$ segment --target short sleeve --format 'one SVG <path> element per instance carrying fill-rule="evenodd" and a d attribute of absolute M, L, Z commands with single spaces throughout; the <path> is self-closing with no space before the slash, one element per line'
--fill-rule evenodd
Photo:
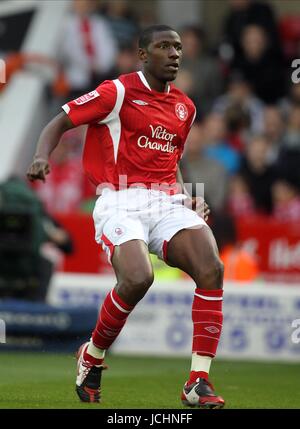
<path fill-rule="evenodd" d="M 95 89 L 95 90 L 83 95 L 78 98 L 63 105 L 62 108 L 69 117 L 74 126 L 78 126 L 86 124 L 96 123 L 105 119 L 113 110 L 117 99 L 117 90 L 113 81 L 105 81 Z"/>

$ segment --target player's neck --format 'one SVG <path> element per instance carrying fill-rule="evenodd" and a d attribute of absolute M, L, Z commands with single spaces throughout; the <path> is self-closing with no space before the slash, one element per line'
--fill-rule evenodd
<path fill-rule="evenodd" d="M 152 89 L 159 92 L 166 92 L 168 87 L 168 82 L 164 82 L 157 79 L 152 75 L 148 73 L 148 72 L 144 70 L 143 73 L 151 89 Z"/>

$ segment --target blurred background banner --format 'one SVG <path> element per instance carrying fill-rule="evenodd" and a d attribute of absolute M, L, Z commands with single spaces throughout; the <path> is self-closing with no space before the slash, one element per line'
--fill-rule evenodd
<path fill-rule="evenodd" d="M 95 242 L 92 213 L 96 199 L 95 189 L 84 173 L 81 164 L 86 127 L 80 127 L 66 132 L 51 158 L 51 172 L 45 183 L 28 183 L 25 176 L 41 130 L 66 102 L 94 90 L 102 81 L 141 69 L 136 52 L 139 31 L 149 25 L 160 23 L 169 24 L 179 32 L 183 45 L 183 60 L 175 84 L 191 98 L 197 107 L 197 116 L 186 143 L 181 166 L 184 181 L 191 184 L 195 196 L 197 183 L 205 183 L 205 198 L 211 209 L 209 223 L 215 235 L 225 267 L 224 331 L 219 357 L 300 361 L 299 345 L 291 341 L 293 321 L 300 318 L 300 85 L 293 77 L 297 71 L 294 66 L 300 58 L 300 9 L 298 0 L 65 0 L 0 0 L 0 318 L 7 324 L 7 341 L 0 349 L 62 350 L 74 348 L 87 338 L 95 323 L 99 306 L 115 281 L 105 254 Z M 190 348 L 191 331 L 190 310 L 194 285 L 185 274 L 152 257 L 156 283 L 131 317 L 113 352 L 148 353 L 155 351 L 163 355 L 188 355 Z M 51 326 L 51 320 L 67 320 L 65 327 Z M 36 321 L 46 321 L 44 327 Z M 152 332 L 160 334 L 153 339 Z"/>
<path fill-rule="evenodd" d="M 92 328 L 97 314 L 97 309 L 85 309 L 79 308 L 75 309 L 65 308 L 62 306 L 58 309 L 43 303 L 34 303 L 26 301 L 16 300 L 8 300 L 0 303 L 0 317 L 6 329 L 5 351 L 11 350 L 18 351 L 41 351 L 49 352 L 53 351 L 70 352 L 74 351 L 80 341 L 84 341 Z"/>
<path fill-rule="evenodd" d="M 291 325 L 299 317 L 300 303 L 300 294 L 297 288 L 287 289 L 284 284 L 266 286 L 258 282 L 253 283 L 249 289 L 243 282 L 227 282 L 226 287 L 226 292 L 224 296 L 224 328 L 220 345 L 218 351 L 218 357 L 234 359 L 253 359 L 295 361 L 300 361 L 300 349 L 298 344 L 292 340 L 292 334 L 296 329 Z M 148 355 L 190 356 L 192 332 L 190 309 L 192 302 L 192 297 L 190 291 L 193 287 L 193 282 L 189 280 L 180 280 L 176 281 L 155 281 L 152 288 L 129 318 L 122 335 L 116 341 L 111 352 L 116 353 Z M 56 308 L 97 308 L 110 290 L 113 280 L 113 276 L 57 275 L 53 280 L 49 300 Z"/>

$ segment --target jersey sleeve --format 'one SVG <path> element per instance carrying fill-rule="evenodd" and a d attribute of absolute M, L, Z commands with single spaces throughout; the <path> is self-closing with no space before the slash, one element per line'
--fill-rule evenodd
<path fill-rule="evenodd" d="M 113 81 L 105 81 L 95 89 L 95 90 L 83 95 L 78 98 L 63 105 L 62 108 L 69 117 L 74 126 L 78 126 L 86 124 L 96 123 L 106 118 L 113 110 L 117 99 L 117 90 Z"/>

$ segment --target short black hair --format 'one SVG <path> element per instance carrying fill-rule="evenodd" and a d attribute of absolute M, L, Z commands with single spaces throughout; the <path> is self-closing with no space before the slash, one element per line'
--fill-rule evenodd
<path fill-rule="evenodd" d="M 172 31 L 177 32 L 172 27 L 165 25 L 153 25 L 151 26 L 146 28 L 141 32 L 139 37 L 138 44 L 139 48 L 143 49 L 147 48 L 150 43 L 152 42 L 153 36 L 154 33 L 166 31 Z"/>

